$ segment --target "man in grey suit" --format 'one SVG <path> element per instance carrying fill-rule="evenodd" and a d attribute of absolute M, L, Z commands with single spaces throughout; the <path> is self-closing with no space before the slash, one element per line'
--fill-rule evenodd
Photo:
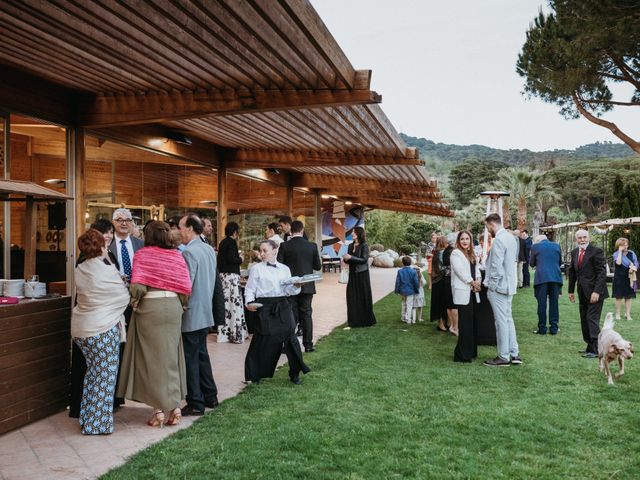
<path fill-rule="evenodd" d="M 495 320 L 498 355 L 493 359 L 483 362 L 487 366 L 508 366 L 512 364 L 521 364 L 522 360 L 519 355 L 519 349 L 516 337 L 516 332 L 512 314 L 512 301 L 517 289 L 517 278 L 518 246 L 517 239 L 503 228 L 501 217 L 497 214 L 491 214 L 486 217 L 485 222 L 487 229 L 494 239 L 486 263 L 486 274 L 484 282 L 488 289 L 487 295 L 493 311 Z"/>
<path fill-rule="evenodd" d="M 200 219 L 193 213 L 180 218 L 179 227 L 182 242 L 185 247 L 182 253 L 190 273 L 192 284 L 192 293 L 182 320 L 182 337 L 185 356 L 187 383 L 187 404 L 182 410 L 182 416 L 194 415 L 199 416 L 204 414 L 205 407 L 214 408 L 218 405 L 217 388 L 213 377 L 210 359 L 207 348 L 207 336 L 209 329 L 214 323 L 212 302 L 215 285 L 216 269 L 216 257 L 213 248 L 201 240 L 200 236 L 203 231 L 203 225 Z"/>

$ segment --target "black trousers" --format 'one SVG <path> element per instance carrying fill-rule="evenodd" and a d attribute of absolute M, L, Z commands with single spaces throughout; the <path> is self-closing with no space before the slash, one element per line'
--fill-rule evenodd
<path fill-rule="evenodd" d="M 303 334 L 303 345 L 310 348 L 313 344 L 312 306 L 313 294 L 300 293 L 299 295 L 287 297 L 290 303 L 291 303 L 296 323 L 299 324 Z"/>
<path fill-rule="evenodd" d="M 211 402 L 217 398 L 217 388 L 213 376 L 210 359 L 207 348 L 207 336 L 209 327 L 195 331 L 182 333 L 183 345 L 185 357 L 187 384 L 187 395 L 186 400 L 189 405 L 198 410 L 204 410 L 205 406 L 205 402 Z"/>
<path fill-rule="evenodd" d="M 529 266 L 528 262 L 525 262 L 522 267 L 523 269 L 523 287 L 529 287 L 530 285 L 530 273 Z"/>
<path fill-rule="evenodd" d="M 584 295 L 580 289 L 578 289 L 579 304 L 579 308 L 581 324 L 583 339 L 587 345 L 586 351 L 598 354 L 598 336 L 600 332 L 599 324 L 604 301 L 602 297 L 597 303 L 591 304 L 589 301 L 590 299 Z"/>
<path fill-rule="evenodd" d="M 459 332 L 457 344 L 454 351 L 454 361 L 459 362 L 471 362 L 477 355 L 477 347 L 476 338 L 477 334 L 476 309 L 475 295 L 472 294 L 468 305 L 456 305 L 458 312 L 458 326 Z"/>

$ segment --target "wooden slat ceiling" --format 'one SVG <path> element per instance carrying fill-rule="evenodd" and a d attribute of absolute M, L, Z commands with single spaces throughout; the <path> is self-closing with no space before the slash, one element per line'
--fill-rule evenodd
<path fill-rule="evenodd" d="M 182 130 L 189 135 L 232 150 L 245 168 L 264 168 L 272 156 L 279 159 L 278 168 L 295 172 L 405 182 L 407 190 L 417 193 L 434 187 L 414 150 L 407 148 L 380 107 L 381 96 L 369 90 L 371 71 L 355 70 L 308 0 L 113 1 L 109 0 L 4 0 L 0 2 L 0 24 L 2 28 L 1 64 L 70 89 L 78 98 L 76 123 L 97 132 L 102 128 L 155 124 Z M 418 205 L 399 200 L 387 205 L 449 216 L 446 206 Z M 366 198 L 375 200 L 375 191 Z"/>

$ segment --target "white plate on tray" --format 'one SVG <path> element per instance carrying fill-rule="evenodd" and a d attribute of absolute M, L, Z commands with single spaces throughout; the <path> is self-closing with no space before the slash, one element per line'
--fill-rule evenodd
<path fill-rule="evenodd" d="M 248 307 L 256 308 L 260 308 L 264 306 L 262 305 L 264 304 L 256 302 L 252 302 L 245 305 Z"/>

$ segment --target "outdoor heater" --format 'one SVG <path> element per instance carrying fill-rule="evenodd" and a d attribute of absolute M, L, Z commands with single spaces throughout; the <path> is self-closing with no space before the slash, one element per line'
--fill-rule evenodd
<path fill-rule="evenodd" d="M 503 222 L 504 224 L 503 213 L 503 197 L 506 197 L 510 196 L 509 192 L 503 191 L 486 191 L 480 192 L 480 196 L 487 197 L 487 205 L 485 215 L 485 217 L 492 213 L 497 213 Z M 489 236 L 488 230 L 485 225 L 484 234 L 484 239 L 482 257 L 482 262 L 486 261 L 489 244 L 488 240 Z"/>

